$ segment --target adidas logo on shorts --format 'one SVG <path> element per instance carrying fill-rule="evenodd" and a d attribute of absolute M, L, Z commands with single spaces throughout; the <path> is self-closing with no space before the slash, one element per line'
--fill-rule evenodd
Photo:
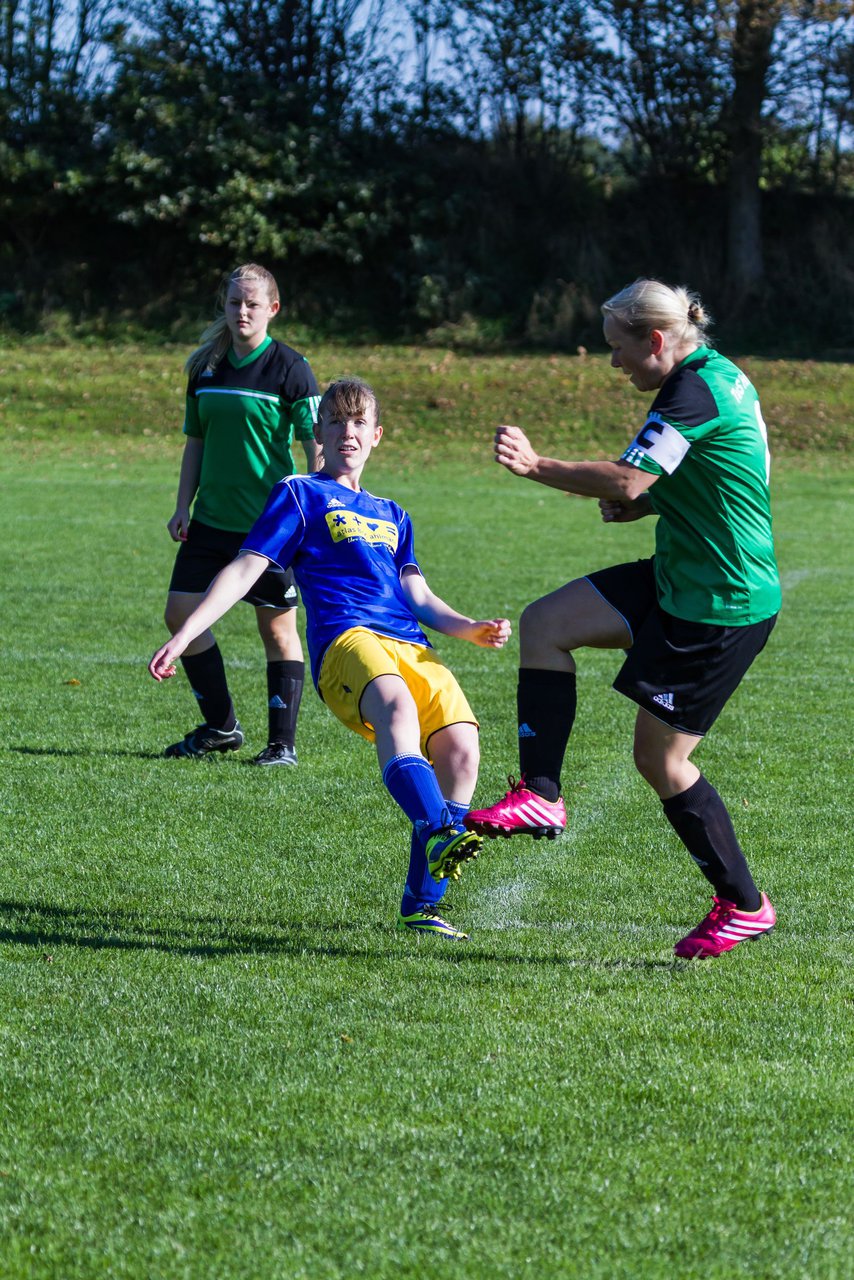
<path fill-rule="evenodd" d="M 654 694 L 651 700 L 670 711 L 675 711 L 674 699 L 672 692 Z"/>

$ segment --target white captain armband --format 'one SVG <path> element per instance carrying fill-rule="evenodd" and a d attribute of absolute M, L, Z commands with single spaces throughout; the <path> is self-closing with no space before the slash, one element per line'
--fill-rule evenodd
<path fill-rule="evenodd" d="M 622 456 L 622 460 L 634 466 L 639 466 L 644 459 L 648 459 L 658 465 L 666 474 L 672 474 L 680 464 L 690 448 L 690 442 L 677 429 L 655 413 L 651 413 L 644 426 Z"/>

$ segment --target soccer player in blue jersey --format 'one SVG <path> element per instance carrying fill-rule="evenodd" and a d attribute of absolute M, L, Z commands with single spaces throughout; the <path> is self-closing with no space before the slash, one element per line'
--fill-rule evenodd
<path fill-rule="evenodd" d="M 222 311 L 202 335 L 200 347 L 189 357 L 184 433 L 186 438 L 175 510 L 166 527 L 178 547 L 164 616 L 171 632 L 177 631 L 201 599 L 216 574 L 232 560 L 262 509 L 273 484 L 296 471 L 291 443 L 300 440 L 308 472 L 315 470 L 317 454 L 313 427 L 319 396 L 316 380 L 304 356 L 269 335 L 268 328 L 281 307 L 275 278 L 258 264 L 245 264 L 231 273 L 222 289 Z M 305 673 L 303 653 L 296 625 L 297 591 L 290 572 L 266 572 L 244 597 L 253 606 L 267 661 L 268 744 L 251 762 L 263 766 L 296 765 L 295 732 Z M 229 692 L 222 655 L 209 628 L 189 645 L 181 661 L 205 722 L 165 749 L 166 757 L 199 757 L 238 750 L 245 740 Z"/>
<path fill-rule="evenodd" d="M 463 863 L 477 856 L 482 839 L 462 825 L 476 782 L 479 762 L 478 725 L 456 680 L 436 655 L 421 626 L 489 648 L 502 648 L 511 633 L 507 619 L 474 620 L 455 611 L 430 590 L 416 561 L 410 517 L 395 502 L 369 494 L 361 485 L 362 471 L 382 435 L 377 398 L 367 383 L 352 378 L 332 384 L 321 399 L 315 432 L 324 463 L 315 475 L 288 477 L 276 485 L 237 557 L 216 578 L 204 598 L 167 643 L 153 657 L 148 669 L 157 681 L 174 674 L 174 663 L 191 643 L 240 599 L 269 567 L 292 568 L 306 608 L 307 638 L 313 679 L 323 701 L 346 726 L 375 744 L 384 784 L 412 824 L 409 867 L 397 927 L 458 939 L 467 937 L 438 913 L 448 878 L 458 878 Z"/>
<path fill-rule="evenodd" d="M 655 557 L 600 570 L 565 585 L 527 607 L 520 623 L 520 667 L 517 691 L 520 780 L 500 802 L 467 816 L 472 829 L 489 836 L 555 835 L 567 825 L 559 778 L 576 710 L 575 650 L 585 647 L 622 649 L 627 654 L 613 687 L 637 704 L 634 740 L 635 766 L 660 798 L 663 813 L 715 892 L 712 910 L 674 949 L 683 958 L 715 957 L 774 927 L 774 906 L 755 884 L 724 801 L 690 758 L 772 633 L 781 601 L 771 524 L 767 434 L 755 388 L 735 364 L 713 349 L 706 338 L 709 320 L 697 296 L 655 280 L 639 279 L 603 304 L 605 339 L 612 351 L 612 363 L 640 393 L 656 392 L 640 431 L 617 461 L 564 461 L 538 455 L 519 426 L 499 426 L 495 439 L 495 460 L 513 473 L 559 490 L 598 499 L 604 521 L 621 523 L 657 515 Z"/>

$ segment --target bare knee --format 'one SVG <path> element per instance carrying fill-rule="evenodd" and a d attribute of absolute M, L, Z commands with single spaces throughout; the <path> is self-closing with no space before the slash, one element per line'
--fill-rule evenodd
<path fill-rule="evenodd" d="M 174 635 L 180 628 L 186 619 L 188 614 L 184 607 L 172 598 L 168 598 L 164 613 L 164 619 L 166 626 L 170 633 Z"/>
<path fill-rule="evenodd" d="M 538 599 L 527 605 L 520 616 L 519 625 L 520 639 L 524 637 L 529 640 L 533 636 L 541 633 L 546 621 L 546 611 L 544 607 L 544 600 Z"/>
<path fill-rule="evenodd" d="M 450 800 L 466 804 L 470 802 L 477 781 L 480 759 L 478 730 L 475 725 L 459 723 L 440 730 L 433 734 L 426 745 L 443 795 Z"/>
<path fill-rule="evenodd" d="M 448 755 L 447 765 L 452 775 L 458 779 L 471 780 L 473 786 L 477 779 L 480 761 L 479 743 L 475 741 L 459 742 L 454 743 Z"/>
<path fill-rule="evenodd" d="M 701 773 L 689 758 L 685 750 L 662 749 L 661 743 L 647 741 L 639 734 L 635 739 L 633 752 L 635 766 L 640 774 L 662 800 L 682 793 L 695 783 Z"/>
<path fill-rule="evenodd" d="M 274 612 L 256 607 L 256 617 L 259 631 L 268 661 L 286 660 L 301 661 L 303 656 L 301 644 L 296 624 L 296 610 L 289 610 L 285 612 Z"/>
<path fill-rule="evenodd" d="M 528 605 L 521 615 L 519 625 L 521 666 L 527 666 L 574 670 L 575 663 L 570 654 L 570 646 L 565 635 L 565 620 L 555 608 L 551 596 L 536 600 Z"/>
<path fill-rule="evenodd" d="M 661 753 L 645 742 L 636 739 L 633 748 L 633 757 L 635 766 L 639 773 L 650 786 L 657 790 L 664 771 L 664 760 Z"/>

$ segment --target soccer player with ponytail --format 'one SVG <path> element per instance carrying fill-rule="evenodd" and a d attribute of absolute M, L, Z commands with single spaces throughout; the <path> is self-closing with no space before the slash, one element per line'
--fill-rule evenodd
<path fill-rule="evenodd" d="M 538 455 L 519 426 L 499 426 L 494 443 L 496 461 L 512 473 L 562 491 L 598 499 L 603 520 L 610 523 L 657 516 L 655 556 L 605 569 L 572 581 L 527 607 L 520 621 L 520 666 L 517 695 L 521 779 L 497 805 L 471 812 L 465 821 L 476 832 L 490 836 L 555 836 L 567 825 L 559 781 L 576 709 L 574 650 L 586 647 L 624 649 L 627 654 L 613 687 L 638 704 L 634 738 L 634 764 L 661 800 L 663 814 L 714 891 L 713 909 L 674 949 L 684 958 L 715 956 L 774 927 L 775 909 L 755 884 L 723 799 L 690 758 L 765 644 L 776 621 L 781 595 L 771 529 L 767 433 L 755 390 L 743 372 L 709 345 L 707 315 L 697 295 L 650 279 L 639 279 L 603 304 L 604 334 L 612 353 L 611 362 L 641 393 L 656 393 L 641 430 L 617 461 L 566 462 Z"/>
<path fill-rule="evenodd" d="M 314 421 L 319 400 L 317 384 L 306 358 L 268 335 L 268 327 L 281 308 L 274 276 L 257 264 L 245 264 L 229 274 L 222 291 L 220 312 L 187 362 L 188 381 L 184 433 L 186 437 L 175 510 L 167 524 L 170 535 L 179 544 L 164 616 L 173 635 L 193 612 L 218 572 L 233 559 L 262 509 L 274 484 L 297 471 L 291 448 L 294 438 L 300 440 L 309 473 L 316 469 L 318 452 L 314 437 Z M 304 657 L 296 625 L 297 590 L 291 573 L 269 570 L 243 598 L 254 607 L 267 662 L 268 744 L 251 762 L 257 766 L 296 765 L 295 729 L 305 676 Z M 166 749 L 165 756 L 195 758 L 238 750 L 245 740 L 229 692 L 222 656 L 212 631 L 208 629 L 189 645 L 181 660 L 204 722 Z"/>

